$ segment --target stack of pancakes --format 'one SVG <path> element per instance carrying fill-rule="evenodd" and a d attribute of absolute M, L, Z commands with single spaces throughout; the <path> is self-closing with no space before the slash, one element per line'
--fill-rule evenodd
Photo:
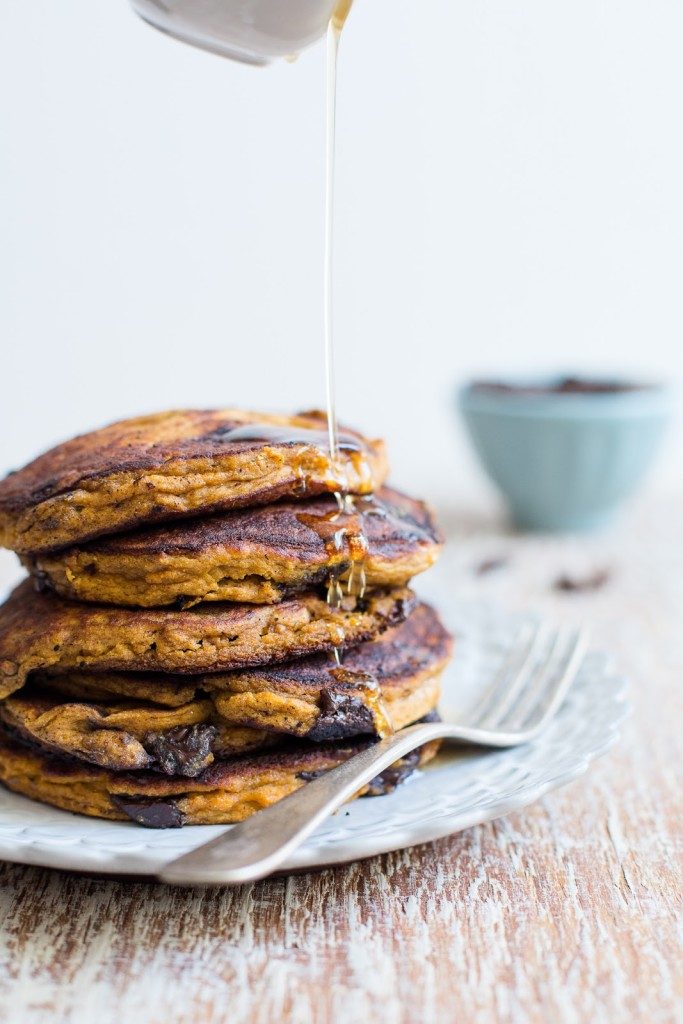
<path fill-rule="evenodd" d="M 13 790 L 68 810 L 155 827 L 235 822 L 283 797 L 376 739 L 435 713 L 441 673 L 450 656 L 451 640 L 432 608 L 418 602 L 406 584 L 436 560 L 442 539 L 425 505 L 383 486 L 388 471 L 383 444 L 345 430 L 335 459 L 330 457 L 321 413 L 280 417 L 226 410 L 172 412 L 124 421 L 64 443 L 0 482 L 0 543 L 16 551 L 30 573 L 0 608 L 0 779 Z M 432 745 L 403 760 L 370 784 L 372 795 L 388 791 L 435 752 Z"/>

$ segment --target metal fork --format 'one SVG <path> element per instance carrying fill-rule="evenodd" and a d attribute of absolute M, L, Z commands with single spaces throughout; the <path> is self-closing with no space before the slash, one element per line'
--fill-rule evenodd
<path fill-rule="evenodd" d="M 297 849 L 322 821 L 390 765 L 413 750 L 435 739 L 446 739 L 479 746 L 505 748 L 532 741 L 557 711 L 578 671 L 585 652 L 587 636 L 583 630 L 551 629 L 543 623 L 523 625 L 503 664 L 484 694 L 462 721 L 415 724 L 370 746 L 295 792 L 226 831 L 217 838 L 168 863 L 158 875 L 164 881 L 176 884 L 239 884 L 260 879 L 276 871 L 293 851 Z"/>

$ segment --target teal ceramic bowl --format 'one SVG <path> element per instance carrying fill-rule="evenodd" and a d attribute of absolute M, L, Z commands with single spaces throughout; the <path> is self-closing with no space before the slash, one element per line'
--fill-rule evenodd
<path fill-rule="evenodd" d="M 514 524 L 522 529 L 544 531 L 573 531 L 593 529 L 608 524 L 621 504 L 635 491 L 652 462 L 672 409 L 672 394 L 663 386 L 634 386 L 628 382 L 590 380 L 590 390 L 562 388 L 562 380 L 507 380 L 501 385 L 485 381 L 470 383 L 459 391 L 459 406 L 475 448 L 488 475 L 507 498 Z"/>

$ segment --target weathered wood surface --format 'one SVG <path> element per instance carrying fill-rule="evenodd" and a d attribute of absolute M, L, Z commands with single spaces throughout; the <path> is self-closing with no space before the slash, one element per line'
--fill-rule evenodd
<path fill-rule="evenodd" d="M 635 712 L 618 747 L 580 779 L 520 814 L 426 846 L 323 873 L 267 881 L 238 890 L 174 890 L 150 883 L 98 880 L 7 864 L 0 866 L 0 1017 L 2 1024 L 143 1021 L 147 1024 L 193 1021 L 238 1024 L 458 1021 L 566 1023 L 683 1020 L 681 744 L 683 692 L 683 501 L 652 505 L 610 538 L 586 542 L 512 538 L 457 520 L 452 524 L 459 546 L 454 583 L 467 593 L 590 620 L 597 643 L 611 648 L 632 677 Z M 614 568 L 611 582 L 592 594 L 553 593 L 551 583 L 562 571 L 576 572 L 604 564 Z M 471 569 L 480 560 L 502 553 L 512 556 L 506 567 L 479 577 Z"/>

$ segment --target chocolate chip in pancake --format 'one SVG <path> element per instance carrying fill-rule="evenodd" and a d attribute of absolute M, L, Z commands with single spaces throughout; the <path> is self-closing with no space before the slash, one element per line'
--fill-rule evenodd
<path fill-rule="evenodd" d="M 220 719 L 211 700 L 201 696 L 175 709 L 165 709 L 140 701 L 124 701 L 101 704 L 69 701 L 29 688 L 29 691 L 0 702 L 0 719 L 11 732 L 49 751 L 70 756 L 117 771 L 149 769 L 172 775 L 194 777 L 211 764 L 216 756 L 222 758 L 272 746 L 278 738 L 272 733 L 231 725 Z"/>

